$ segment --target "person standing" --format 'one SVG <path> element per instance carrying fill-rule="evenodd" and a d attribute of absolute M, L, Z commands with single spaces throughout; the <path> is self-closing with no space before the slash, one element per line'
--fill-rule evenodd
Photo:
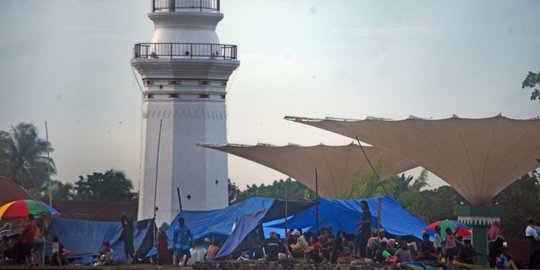
<path fill-rule="evenodd" d="M 125 259 L 128 264 L 131 264 L 134 260 L 134 253 L 133 234 L 134 232 L 133 221 L 123 213 L 121 219 L 122 228 L 123 228 L 121 237 L 124 243 L 124 251 Z"/>
<path fill-rule="evenodd" d="M 365 250 L 368 240 L 371 235 L 371 224 L 372 222 L 371 217 L 371 213 L 367 201 L 363 200 L 360 203 L 360 207 L 362 211 L 362 220 L 358 223 L 358 227 L 355 238 L 355 252 L 352 252 L 354 256 L 366 257 Z"/>
<path fill-rule="evenodd" d="M 193 241 L 193 235 L 190 229 L 185 225 L 185 221 L 183 217 L 179 217 L 178 222 L 179 226 L 174 230 L 173 241 L 173 246 L 176 250 L 176 254 L 177 262 L 174 262 L 178 265 L 186 265 L 189 260 L 191 256 L 190 252 L 190 248 Z M 185 255 L 185 260 L 181 261 L 181 260 Z"/>
<path fill-rule="evenodd" d="M 436 253 L 437 256 L 442 256 L 442 242 L 441 227 L 437 225 L 435 228 L 434 241 L 434 246 Z"/>
<path fill-rule="evenodd" d="M 36 225 L 35 229 L 34 238 L 33 252 L 34 264 L 43 267 L 45 262 L 45 240 L 47 236 L 47 231 L 42 218 L 38 218 L 36 221 Z"/>
<path fill-rule="evenodd" d="M 171 264 L 170 255 L 169 256 L 168 245 L 168 240 L 167 231 L 169 227 L 168 223 L 163 222 L 158 231 L 156 244 L 157 248 L 157 260 L 158 266 L 166 265 L 167 264 Z"/>
<path fill-rule="evenodd" d="M 32 251 L 34 243 L 35 232 L 36 228 L 36 225 L 33 214 L 29 214 L 27 218 L 27 220 L 24 226 L 22 227 L 21 232 L 21 239 L 23 254 L 25 258 L 25 266 L 29 267 L 32 266 Z"/>
<path fill-rule="evenodd" d="M 535 225 L 534 219 L 530 216 L 527 220 L 528 225 L 527 226 L 525 232 L 525 237 L 527 238 L 529 245 L 529 250 L 530 254 L 529 261 L 529 269 L 536 269 L 540 268 L 540 236 L 536 230 L 534 225 Z"/>

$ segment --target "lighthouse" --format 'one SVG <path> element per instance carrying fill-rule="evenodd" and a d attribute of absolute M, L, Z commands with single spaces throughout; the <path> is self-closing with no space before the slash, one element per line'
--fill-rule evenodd
<path fill-rule="evenodd" d="M 152 0 L 152 7 L 147 16 L 153 21 L 155 28 L 151 42 L 135 44 L 132 65 L 142 77 L 143 87 L 141 170 L 138 218 L 143 219 L 156 217 L 156 222 L 171 222 L 179 210 L 209 210 L 222 208 L 228 206 L 228 175 L 226 154 L 197 146 L 198 143 L 227 143 L 226 85 L 231 74 L 239 65 L 237 58 L 237 46 L 233 45 L 221 44 L 215 30 L 217 25 L 223 18 L 219 0 Z"/>

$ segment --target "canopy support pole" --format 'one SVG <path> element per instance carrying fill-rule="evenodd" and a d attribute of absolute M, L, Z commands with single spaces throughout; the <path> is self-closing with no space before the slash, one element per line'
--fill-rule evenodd
<path fill-rule="evenodd" d="M 315 208 L 316 213 L 315 213 L 316 218 L 315 222 L 316 221 L 315 227 L 317 234 L 319 231 L 319 201 L 318 182 L 318 173 L 316 168 L 315 171 L 315 184 L 316 200 L 315 198 L 316 206 L 316 210 Z"/>
<path fill-rule="evenodd" d="M 285 181 L 285 218 L 285 236 L 286 242 L 287 244 L 289 239 L 288 228 L 288 188 L 287 181 Z"/>

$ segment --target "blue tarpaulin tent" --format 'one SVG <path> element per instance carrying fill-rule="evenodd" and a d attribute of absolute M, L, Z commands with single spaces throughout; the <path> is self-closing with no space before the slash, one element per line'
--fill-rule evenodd
<path fill-rule="evenodd" d="M 121 239 L 122 227 L 120 222 L 110 222 L 82 220 L 58 218 L 53 218 L 48 228 L 48 234 L 51 236 L 58 236 L 61 242 L 70 252 L 69 258 L 79 258 L 92 255 L 96 255 L 104 242 L 109 242 L 114 250 L 118 260 L 124 257 L 123 250 L 123 242 Z M 134 222 L 134 247 L 137 252 L 146 252 L 153 246 L 152 237 L 154 226 L 153 218 L 145 220 Z M 50 255 L 50 244 L 47 250 L 46 255 Z"/>
<path fill-rule="evenodd" d="M 179 217 L 184 217 L 186 226 L 191 229 L 195 240 L 200 240 L 206 237 L 210 239 L 218 239 L 221 241 L 225 241 L 238 225 L 239 221 L 259 224 L 265 222 L 278 219 L 284 217 L 284 201 L 272 198 L 253 197 L 222 209 L 207 211 L 181 211 L 174 219 L 171 223 L 167 233 L 169 240 L 169 248 L 172 248 L 173 242 L 172 240 L 174 231 L 178 226 L 178 221 Z M 298 213 L 313 205 L 313 202 L 307 202 L 289 201 L 289 214 Z M 254 229 L 248 230 L 252 225 L 242 223 L 242 229 L 234 231 L 239 235 L 245 235 L 242 238 Z M 257 221 L 252 218 L 243 218 L 247 215 L 256 213 Z M 146 256 L 152 256 L 157 252 L 154 247 Z M 234 245 L 233 250 L 239 243 L 229 241 L 228 245 Z M 222 249 L 226 248 L 225 243 Z"/>
<path fill-rule="evenodd" d="M 341 230 L 347 233 L 354 234 L 357 227 L 356 223 L 362 219 L 359 204 L 361 200 L 367 200 L 372 216 L 372 227 L 376 227 L 377 223 L 378 203 L 380 198 L 382 202 L 381 213 L 381 227 L 385 229 L 388 233 L 399 236 L 408 235 L 412 235 L 421 239 L 422 234 L 422 230 L 426 225 L 426 223 L 413 215 L 402 207 L 392 196 L 386 195 L 387 196 L 376 197 L 365 199 L 341 199 L 319 198 L 319 228 L 331 227 L 334 233 Z M 288 224 L 289 228 L 300 228 L 315 227 L 315 205 L 289 219 Z M 284 223 L 279 223 L 272 226 L 276 228 L 284 228 Z"/>

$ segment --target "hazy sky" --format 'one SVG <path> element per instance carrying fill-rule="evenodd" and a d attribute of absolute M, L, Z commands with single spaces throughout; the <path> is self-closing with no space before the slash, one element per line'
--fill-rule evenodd
<path fill-rule="evenodd" d="M 238 45 L 241 64 L 228 83 L 228 142 L 250 144 L 261 142 L 275 144 L 297 143 L 306 145 L 350 143 L 350 139 L 303 125 L 283 120 L 283 116 L 333 117 L 360 118 L 375 116 L 402 119 L 412 115 L 429 118 L 446 118 L 455 114 L 462 117 L 489 117 L 501 113 L 512 118 L 526 118 L 538 115 L 540 103 L 529 101 L 529 92 L 519 88 L 528 70 L 540 71 L 540 1 L 390 1 L 226 0 L 221 0 L 221 9 L 225 16 L 217 29 L 221 43 Z M 55 150 L 52 156 L 56 162 L 58 173 L 56 179 L 66 182 L 76 181 L 78 176 L 112 168 L 123 170 L 138 188 L 141 135 L 141 95 L 130 66 L 133 44 L 140 42 L 150 42 L 154 26 L 147 17 L 151 4 L 151 0 L 70 0 L 56 1 L 0 0 L 0 129 L 5 130 L 22 121 L 35 123 L 45 137 L 44 121 L 48 121 L 50 140 Z M 229 177 L 242 187 L 249 183 L 268 183 L 284 176 L 272 170 L 234 156 L 229 156 Z"/>

